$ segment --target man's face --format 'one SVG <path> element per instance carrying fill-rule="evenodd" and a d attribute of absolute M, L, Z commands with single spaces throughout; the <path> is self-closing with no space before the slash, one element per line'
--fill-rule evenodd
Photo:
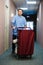
<path fill-rule="evenodd" d="M 18 15 L 21 16 L 23 12 L 21 11 L 23 10 L 18 10 Z"/>

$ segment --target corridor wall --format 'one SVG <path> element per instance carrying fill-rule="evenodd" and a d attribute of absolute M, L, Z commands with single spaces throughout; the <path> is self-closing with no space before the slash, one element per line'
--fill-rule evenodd
<path fill-rule="evenodd" d="M 9 18 L 9 45 L 11 48 L 12 42 L 12 31 L 11 24 L 12 20 L 16 13 L 16 8 L 15 3 L 11 0 L 10 1 L 10 7 Z"/>
<path fill-rule="evenodd" d="M 8 50 L 8 49 L 10 46 L 12 42 L 12 32 L 11 34 L 12 31 L 11 26 L 11 22 L 13 17 L 11 16 L 12 12 L 15 16 L 16 10 L 16 8 L 14 3 L 13 0 L 0 0 L 0 54 L 1 54 L 7 50 Z"/>
<path fill-rule="evenodd" d="M 36 17 L 38 17 L 37 26 L 37 40 L 39 44 L 40 42 L 40 44 L 43 48 L 43 1 L 41 1 L 39 8 L 38 16 Z"/>
<path fill-rule="evenodd" d="M 2 54 L 4 50 L 4 29 L 5 23 L 4 25 L 5 21 L 5 15 L 4 4 L 4 0 L 0 0 L 0 54 Z"/>

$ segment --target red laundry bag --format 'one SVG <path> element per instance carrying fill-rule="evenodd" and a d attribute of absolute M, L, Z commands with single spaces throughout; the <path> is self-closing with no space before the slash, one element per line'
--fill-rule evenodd
<path fill-rule="evenodd" d="M 18 45 L 17 54 L 23 56 L 32 55 L 34 51 L 34 31 L 32 30 L 18 30 Z"/>

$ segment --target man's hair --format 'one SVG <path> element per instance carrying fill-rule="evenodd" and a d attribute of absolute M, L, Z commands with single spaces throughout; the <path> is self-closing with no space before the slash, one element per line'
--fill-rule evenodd
<path fill-rule="evenodd" d="M 21 9 L 17 9 L 19 10 L 17 11 L 22 10 L 23 13 L 23 10 Z"/>

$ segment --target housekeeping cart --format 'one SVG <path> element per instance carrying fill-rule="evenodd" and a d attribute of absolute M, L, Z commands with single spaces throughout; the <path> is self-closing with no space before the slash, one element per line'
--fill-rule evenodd
<path fill-rule="evenodd" d="M 30 29 L 31 30 L 25 29 L 18 29 L 18 42 L 17 55 L 20 56 L 28 56 L 32 57 L 32 55 L 34 51 L 34 31 Z"/>

